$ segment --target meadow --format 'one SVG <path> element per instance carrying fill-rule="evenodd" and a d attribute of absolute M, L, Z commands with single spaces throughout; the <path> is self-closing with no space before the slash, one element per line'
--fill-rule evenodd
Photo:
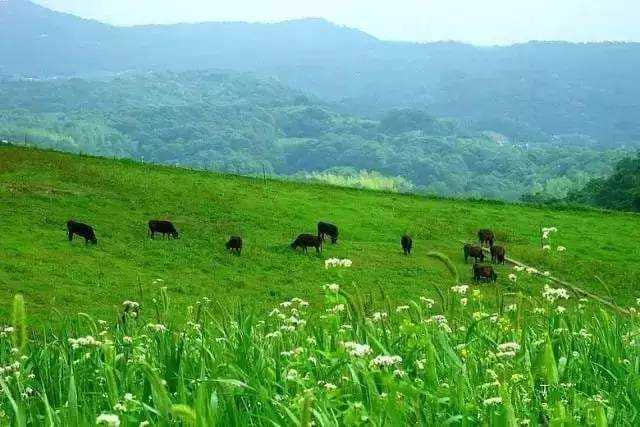
<path fill-rule="evenodd" d="M 262 312 L 280 301 L 302 294 L 312 303 L 322 300 L 317 284 L 331 281 L 328 273 L 318 268 L 330 257 L 352 259 L 354 264 L 342 282 L 375 300 L 383 293 L 396 304 L 449 279 L 448 270 L 425 256 L 429 251 L 439 251 L 455 262 L 463 281 L 471 280 L 471 265 L 464 266 L 461 241 L 475 241 L 477 228 L 492 228 L 510 256 L 626 306 L 638 296 L 640 245 L 639 215 L 590 210 L 553 210 L 493 202 L 435 199 L 424 197 L 222 175 L 124 161 L 85 157 L 14 147 L 0 147 L 0 296 L 6 303 L 19 291 L 29 304 L 32 322 L 61 320 L 80 311 L 99 316 L 112 316 L 123 300 L 135 298 L 144 304 L 163 284 L 174 302 L 182 306 L 204 296 L 220 301 L 240 301 Z M 289 245 L 299 233 L 314 232 L 319 219 L 335 223 L 341 230 L 339 245 L 326 244 L 321 257 L 292 251 Z M 71 218 L 94 226 L 100 244 L 86 247 L 81 240 L 66 241 L 66 221 Z M 179 240 L 148 239 L 146 222 L 151 219 L 171 219 L 182 233 Z M 241 258 L 228 254 L 223 246 L 230 235 L 241 235 L 246 243 Z M 551 251 L 541 251 L 540 226 L 559 228 L 550 238 Z M 404 257 L 399 240 L 405 231 L 414 238 L 414 254 Z M 498 283 L 487 288 L 512 288 L 506 268 L 498 267 Z M 8 303 L 0 305 L 0 315 L 7 316 Z M 556 252 L 557 245 L 567 247 L 567 252 Z"/>
<path fill-rule="evenodd" d="M 19 425 L 387 425 L 637 425 L 640 415 L 640 322 L 638 311 L 638 215 L 591 210 L 557 210 L 483 201 L 450 200 L 231 176 L 13 147 L 0 147 L 0 281 L 3 304 L 0 334 L 0 423 Z M 499 265 L 497 284 L 471 284 L 471 264 L 464 265 L 460 240 L 472 241 L 481 226 L 493 229 L 512 257 L 586 289 L 628 310 L 626 315 L 560 288 L 541 275 Z M 292 251 L 288 244 L 301 232 L 314 232 L 317 220 L 333 221 L 342 229 L 338 245 L 327 245 L 321 256 Z M 95 226 L 98 246 L 66 241 L 65 222 L 71 217 Z M 180 240 L 149 240 L 145 223 L 152 218 L 170 218 L 181 231 Z M 240 258 L 225 252 L 224 243 L 231 234 L 243 235 L 247 244 Z M 405 231 L 414 237 L 414 253 L 404 257 L 398 240 Z M 540 226 L 558 228 L 542 243 Z M 350 259 L 349 267 L 331 265 L 330 258 Z"/>

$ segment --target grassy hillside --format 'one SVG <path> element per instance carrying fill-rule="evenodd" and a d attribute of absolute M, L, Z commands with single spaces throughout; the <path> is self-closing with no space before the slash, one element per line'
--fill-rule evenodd
<path fill-rule="evenodd" d="M 471 425 L 636 426 L 640 412 L 640 364 L 638 279 L 637 216 L 593 211 L 557 211 L 496 203 L 440 200 L 323 186 L 258 180 L 11 147 L 0 147 L 0 285 L 2 293 L 0 425 L 107 426 L 171 425 L 206 426 Z M 548 283 L 546 278 L 501 265 L 498 284 L 469 286 L 469 266 L 462 265 L 459 239 L 471 238 L 479 226 L 493 227 L 515 257 L 629 307 L 627 316 Z M 341 241 L 319 257 L 293 252 L 287 245 L 299 231 L 312 231 L 318 218 L 336 221 L 343 229 Z M 64 223 L 70 216 L 97 226 L 98 247 L 65 241 Z M 145 224 L 148 217 L 169 217 L 181 228 L 181 240 L 148 240 Z M 248 244 L 241 258 L 225 253 L 223 246 L 227 234 L 242 233 Z M 452 258 L 462 279 L 457 283 L 427 251 L 438 250 Z M 405 230 L 414 235 L 415 253 L 410 257 L 401 256 L 398 239 Z M 554 251 L 542 251 L 537 236 L 539 224 L 558 227 L 547 242 Z M 325 268 L 323 260 L 330 256 L 352 259 L 352 267 Z M 123 315 L 123 299 L 132 310 Z"/>
<path fill-rule="evenodd" d="M 472 240 L 478 227 L 493 227 L 512 256 L 622 304 L 631 303 L 639 294 L 640 272 L 638 267 L 640 230 L 638 215 L 589 211 L 559 211 L 496 203 L 444 200 L 358 190 L 253 179 L 5 146 L 0 148 L 0 297 L 6 302 L 17 292 L 24 293 L 32 319 L 49 320 L 80 311 L 102 316 L 112 314 L 125 299 L 149 300 L 162 285 L 156 279 L 163 280 L 174 304 L 183 305 L 205 296 L 221 302 L 236 301 L 261 310 L 295 296 L 317 301 L 321 294 L 321 285 L 338 281 L 349 289 L 357 289 L 363 296 L 378 299 L 382 289 L 392 301 L 400 303 L 451 281 L 443 266 L 425 255 L 430 251 L 440 251 L 453 259 L 464 282 L 470 281 L 470 266 L 463 265 L 460 239 Z M 327 245 L 321 257 L 292 251 L 289 245 L 298 232 L 314 232 L 317 220 L 333 221 L 342 228 L 339 245 Z M 67 242 L 64 223 L 71 218 L 94 225 L 100 243 L 95 247 L 86 247 L 81 241 Z M 152 218 L 172 219 L 182 233 L 177 241 L 149 240 L 145 224 Z M 512 284 L 507 278 L 509 267 L 498 267 L 498 288 L 538 294 L 542 285 L 539 279 Z M 565 245 L 567 252 L 541 251 L 538 233 L 540 225 L 558 227 L 551 241 L 552 246 Z M 230 234 L 243 235 L 246 247 L 241 257 L 230 256 L 223 247 Z M 339 272 L 324 269 L 324 259 L 331 257 L 350 258 L 354 266 Z M 403 257 L 399 242 L 404 231 L 414 236 L 414 255 Z M 1 306 L 2 317 L 6 319 L 7 303 Z"/>

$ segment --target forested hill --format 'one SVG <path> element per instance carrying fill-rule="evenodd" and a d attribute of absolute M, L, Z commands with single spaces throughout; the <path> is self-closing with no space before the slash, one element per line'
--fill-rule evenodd
<path fill-rule="evenodd" d="M 519 140 L 546 139 L 559 135 L 596 140 L 608 145 L 620 145 L 640 138 L 640 87 L 637 83 L 637 71 L 640 67 L 640 43 L 573 44 L 565 43 L 531 43 L 507 47 L 484 48 L 455 43 L 414 44 L 382 41 L 356 30 L 336 26 L 323 20 L 311 19 L 273 24 L 211 23 L 162 26 L 114 27 L 50 11 L 25 0 L 0 1 L 0 75 L 42 78 L 78 75 L 96 75 L 121 71 L 178 70 L 219 68 L 255 72 L 276 77 L 289 86 L 342 105 L 342 111 L 378 118 L 391 109 L 407 107 L 427 110 L 435 116 L 463 119 L 479 130 L 489 129 Z"/>
<path fill-rule="evenodd" d="M 434 117 L 421 109 L 390 110 L 377 121 L 339 112 L 329 104 L 290 88 L 273 79 L 244 74 L 215 71 L 134 74 L 126 73 L 118 77 L 89 80 L 76 78 L 39 81 L 7 81 L 0 84 L 0 138 L 68 151 L 130 158 L 152 162 L 247 174 L 271 174 L 372 188 L 433 193 L 444 195 L 516 200 L 524 193 L 541 193 L 549 197 L 564 197 L 568 192 L 579 188 L 591 178 L 608 174 L 613 164 L 627 152 L 623 150 L 606 150 L 594 145 L 543 142 L 517 143 L 497 133 L 472 130 L 459 121 Z"/>
<path fill-rule="evenodd" d="M 576 191 L 570 193 L 564 202 L 584 204 L 605 208 L 628 211 L 640 212 L 640 153 L 635 157 L 631 157 L 621 160 L 616 166 L 613 174 L 606 178 L 597 178 L 590 181 L 583 189 Z"/>

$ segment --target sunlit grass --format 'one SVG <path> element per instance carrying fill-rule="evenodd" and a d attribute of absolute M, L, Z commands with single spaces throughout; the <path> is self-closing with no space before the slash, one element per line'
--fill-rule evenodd
<path fill-rule="evenodd" d="M 237 307 L 222 307 L 205 297 L 186 308 L 186 323 L 172 323 L 172 306 L 165 287 L 148 307 L 129 300 L 123 304 L 123 317 L 102 321 L 82 313 L 66 322 L 60 330 L 40 329 L 24 347 L 22 341 L 25 315 L 20 297 L 14 300 L 14 325 L 1 329 L 3 423 L 60 425 L 95 425 L 96 421 L 113 425 L 168 425 L 177 422 L 197 426 L 264 425 L 536 425 L 637 425 L 639 417 L 640 316 L 620 317 L 584 299 L 578 300 L 565 290 L 548 286 L 542 278 L 518 271 L 516 282 L 539 282 L 543 291 L 532 297 L 521 292 L 488 294 L 479 286 L 444 284 L 437 290 L 412 296 L 399 306 L 384 300 L 370 307 L 359 292 L 344 291 L 338 283 L 320 287 L 325 298 L 321 307 L 313 307 L 301 297 L 283 301 L 263 316 Z M 343 281 L 346 267 L 329 268 L 336 282 Z"/>

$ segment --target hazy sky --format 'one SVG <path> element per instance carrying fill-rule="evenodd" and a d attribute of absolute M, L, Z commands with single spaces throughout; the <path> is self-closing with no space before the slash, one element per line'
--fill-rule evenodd
<path fill-rule="evenodd" d="M 454 40 L 482 44 L 507 44 L 532 40 L 598 41 L 606 40 L 640 41 L 640 0 L 176 0 L 36 0 L 39 4 L 59 10 L 117 25 L 213 21 L 230 21 L 271 22 L 304 17 L 323 17 L 335 23 L 360 29 L 382 39 L 420 41 Z"/>

